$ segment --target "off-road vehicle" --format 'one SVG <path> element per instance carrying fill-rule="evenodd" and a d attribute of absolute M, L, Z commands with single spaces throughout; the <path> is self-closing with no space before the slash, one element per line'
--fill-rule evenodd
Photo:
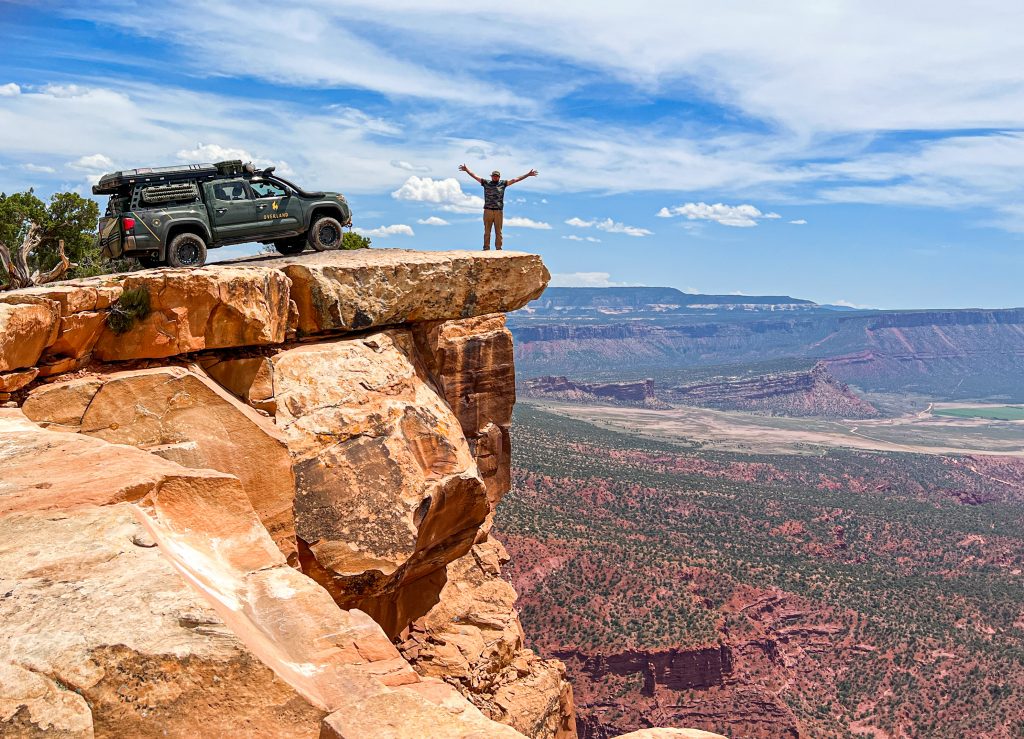
<path fill-rule="evenodd" d="M 274 174 L 274 167 L 258 169 L 237 159 L 218 163 L 126 170 L 104 175 L 92 189 L 94 195 L 110 195 L 104 217 L 99 221 L 98 238 L 103 254 L 109 258 L 136 257 L 146 266 L 198 267 L 204 265 L 208 249 L 237 243 L 256 242 L 272 244 L 280 254 L 299 254 L 307 245 L 318 251 L 341 248 L 344 227 L 352 225 L 351 211 L 345 198 L 338 193 L 308 192 Z"/>

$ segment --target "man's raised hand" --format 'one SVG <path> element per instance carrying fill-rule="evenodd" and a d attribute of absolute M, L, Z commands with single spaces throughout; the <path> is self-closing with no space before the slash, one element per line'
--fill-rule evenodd
<path fill-rule="evenodd" d="M 539 172 L 535 169 L 531 169 L 527 174 L 526 177 L 538 176 Z"/>
<path fill-rule="evenodd" d="M 466 164 L 462 164 L 458 167 L 459 171 L 468 172 L 468 168 Z"/>

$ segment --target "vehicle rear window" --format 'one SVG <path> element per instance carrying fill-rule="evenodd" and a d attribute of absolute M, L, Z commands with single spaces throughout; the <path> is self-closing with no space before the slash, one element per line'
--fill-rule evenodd
<path fill-rule="evenodd" d="M 244 200 L 249 198 L 248 193 L 242 182 L 226 182 L 214 184 L 213 189 L 214 195 L 217 200 L 227 201 Z"/>

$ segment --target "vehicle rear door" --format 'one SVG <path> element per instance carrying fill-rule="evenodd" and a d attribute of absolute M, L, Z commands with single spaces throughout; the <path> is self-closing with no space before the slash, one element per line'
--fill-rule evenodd
<path fill-rule="evenodd" d="M 261 227 L 252 193 L 244 179 L 233 179 L 229 180 L 216 180 L 203 184 L 213 232 L 215 240 L 238 239 L 257 233 Z"/>
<path fill-rule="evenodd" d="M 253 192 L 257 218 L 261 223 L 261 230 L 265 232 L 291 232 L 299 229 L 302 217 L 300 199 L 293 196 L 291 190 L 281 183 L 267 179 L 254 179 L 250 183 Z"/>

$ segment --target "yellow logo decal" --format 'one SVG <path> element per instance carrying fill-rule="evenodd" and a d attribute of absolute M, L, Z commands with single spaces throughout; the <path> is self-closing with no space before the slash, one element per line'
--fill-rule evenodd
<path fill-rule="evenodd" d="M 274 201 L 272 204 L 272 209 L 276 211 L 279 207 L 279 201 Z"/>

